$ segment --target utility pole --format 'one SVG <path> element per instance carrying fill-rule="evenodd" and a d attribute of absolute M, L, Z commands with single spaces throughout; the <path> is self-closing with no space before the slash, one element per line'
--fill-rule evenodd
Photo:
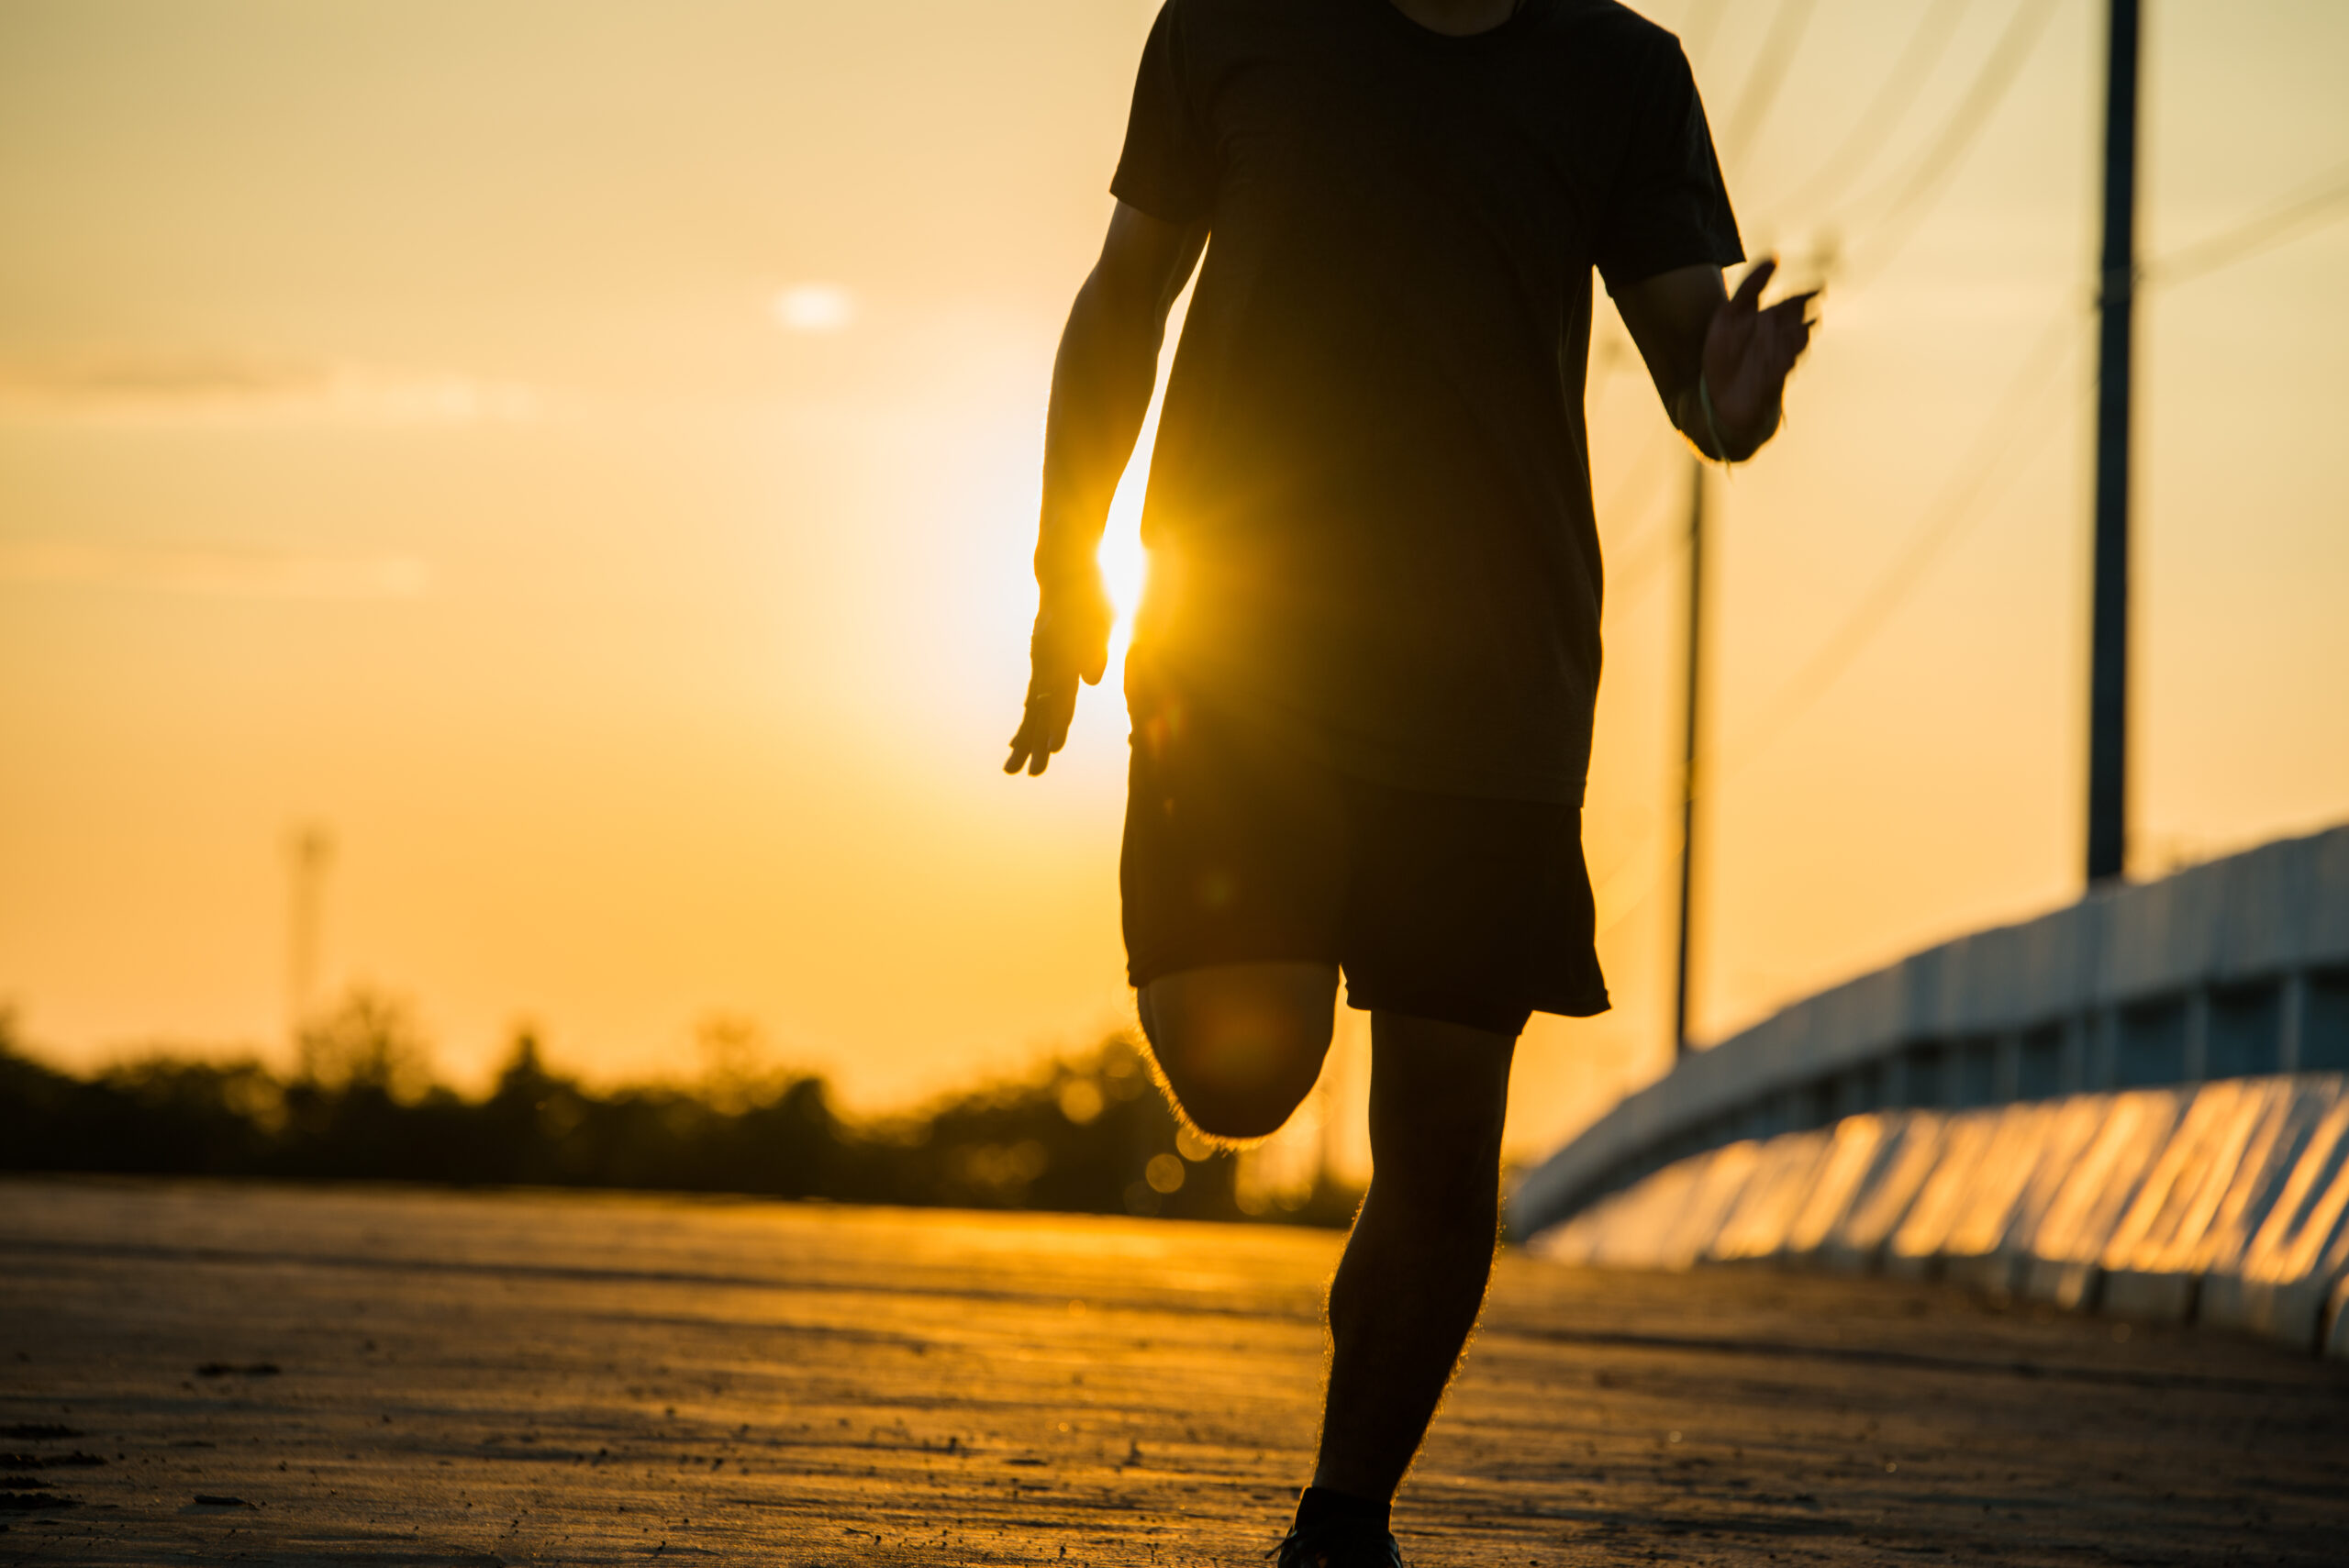
<path fill-rule="evenodd" d="M 2099 347 L 2094 527 L 2087 849 L 2087 877 L 2091 886 L 2118 880 L 2124 873 L 2127 835 L 2131 407 L 2133 296 L 2136 278 L 2134 221 L 2140 36 L 2140 0 L 2110 0 L 2108 100 L 2105 141 L 2105 175 L 2099 289 Z"/>
<path fill-rule="evenodd" d="M 1675 1062 L 1690 1051 L 1689 1019 L 1693 866 L 1696 848 L 1696 817 L 1702 662 L 1705 462 L 1700 458 L 1691 461 L 1687 584 L 1688 595 L 1683 767 L 1680 774 L 1682 826 L 1680 848 L 1674 1029 L 1674 1048 Z"/>
<path fill-rule="evenodd" d="M 312 823 L 296 829 L 286 840 L 290 875 L 287 991 L 287 1019 L 289 1037 L 297 1052 L 314 1000 L 319 958 L 324 880 L 332 858 L 333 841 L 324 827 Z"/>

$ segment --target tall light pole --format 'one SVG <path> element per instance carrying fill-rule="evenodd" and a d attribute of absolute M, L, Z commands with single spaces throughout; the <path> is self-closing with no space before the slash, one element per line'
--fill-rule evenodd
<path fill-rule="evenodd" d="M 2105 137 L 2103 224 L 2099 282 L 2099 345 L 2095 488 L 2087 846 L 2087 878 L 2092 886 L 2123 875 L 2127 843 L 2131 390 L 2135 261 L 2134 224 L 2140 35 L 2140 0 L 2110 0 L 2108 95 Z"/>
<path fill-rule="evenodd" d="M 1693 867 L 1696 847 L 1696 819 L 1702 661 L 1705 464 L 1701 458 L 1691 462 L 1688 534 L 1687 606 L 1684 747 L 1680 776 L 1682 824 L 1680 844 L 1674 1029 L 1674 1049 L 1675 1062 L 1690 1051 L 1689 1023 Z"/>
<path fill-rule="evenodd" d="M 286 840 L 290 875 L 287 987 L 286 1003 L 289 1038 L 297 1051 L 315 997 L 321 946 L 324 881 L 332 858 L 333 841 L 326 828 L 313 823 L 295 829 Z"/>

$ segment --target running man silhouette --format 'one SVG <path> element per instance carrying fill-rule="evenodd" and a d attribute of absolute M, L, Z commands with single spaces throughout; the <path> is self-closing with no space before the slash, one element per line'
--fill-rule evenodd
<path fill-rule="evenodd" d="M 1110 500 L 1145 417 L 1169 307 L 1206 253 L 1169 382 L 1144 504 L 1149 579 L 1124 673 L 1133 746 L 1120 873 L 1130 974 L 1151 1052 L 1181 1114 L 1208 1137 L 1236 1144 L 1275 1132 L 1313 1085 L 1330 1043 L 1341 972 L 1350 1006 L 1372 1012 L 1371 1183 L 1330 1291 L 1330 1365 L 1317 1467 L 1279 1554 L 1283 1568 L 1399 1564 L 1387 1512 L 1479 1313 L 1497 1236 L 1500 1140 L 1514 1042 L 1533 1010 L 1587 1017 L 1607 1008 L 1579 823 L 1599 667 L 1601 570 L 1582 415 L 1594 268 L 1610 291 L 1676 427 L 1709 458 L 1742 462 L 1777 429 L 1783 384 L 1809 339 L 1808 294 L 1761 309 L 1766 260 L 1725 298 L 1722 269 L 1744 259 L 1691 72 L 1675 38 L 1610 0 L 1166 0 L 1144 50 L 1103 251 L 1077 295 L 1058 349 L 1046 435 L 1031 686 L 1005 771 L 1041 773 L 1065 739 L 1079 686 L 1104 674 L 1112 613 L 1095 560 Z"/>

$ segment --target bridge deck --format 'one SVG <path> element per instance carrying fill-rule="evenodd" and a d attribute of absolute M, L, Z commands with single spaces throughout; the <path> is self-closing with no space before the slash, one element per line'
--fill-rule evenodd
<path fill-rule="evenodd" d="M 1289 1230 L 588 1197 L 19 1182 L 0 1188 L 0 1441 L 16 1497 L 72 1498 L 76 1506 L 0 1513 L 0 1562 L 607 1562 L 1253 1563 L 1278 1532 L 1309 1452 L 1321 1350 L 1316 1304 L 1336 1239 Z M 1677 1277 L 1589 1273 L 1505 1257 L 1483 1334 L 1397 1515 L 1414 1563 L 1877 1562 L 1919 1553 L 1996 1563 L 2339 1562 L 2349 1509 L 2349 1370 L 2208 1336 L 1987 1307 L 1942 1288 L 1726 1271 Z M 81 1451 L 105 1463 L 26 1468 Z"/>

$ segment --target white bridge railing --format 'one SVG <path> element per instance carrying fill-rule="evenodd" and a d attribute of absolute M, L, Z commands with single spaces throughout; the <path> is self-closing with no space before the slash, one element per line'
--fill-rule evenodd
<path fill-rule="evenodd" d="M 1667 1077 L 1631 1095 L 1522 1179 L 1509 1204 L 1509 1231 L 1523 1240 L 1677 1161 L 1733 1143 L 1826 1127 L 1860 1113 L 1909 1109 L 1954 1111 L 2065 1095 L 2278 1074 L 2349 1072 L 2349 826 L 2265 846 L 2150 884 L 2104 890 L 2043 917 L 1964 937 L 1808 998 L 1731 1040 L 1686 1058 Z"/>

